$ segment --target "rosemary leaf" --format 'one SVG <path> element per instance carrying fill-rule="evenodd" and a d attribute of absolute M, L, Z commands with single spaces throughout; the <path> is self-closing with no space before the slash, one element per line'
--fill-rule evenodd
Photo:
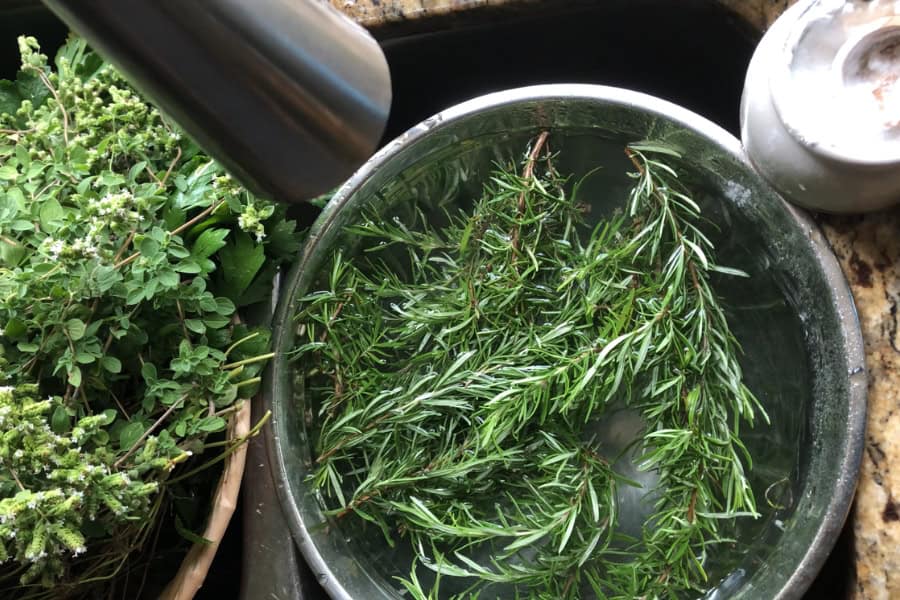
<path fill-rule="evenodd" d="M 305 297 L 297 317 L 302 337 L 297 350 L 317 414 L 316 445 L 318 472 L 311 478 L 338 519 L 357 517 L 376 526 L 392 544 L 405 537 L 417 556 L 408 577 L 397 578 L 415 598 L 490 596 L 571 599 L 590 594 L 605 598 L 672 597 L 709 585 L 705 564 L 713 547 L 725 541 L 733 519 L 756 516 L 754 495 L 746 476 L 751 460 L 740 438 L 740 426 L 766 414 L 742 380 L 738 347 L 710 281 L 710 274 L 744 275 L 717 264 L 712 243 L 699 230 L 700 210 L 668 161 L 678 154 L 652 143 L 628 148 L 634 183 L 624 212 L 588 229 L 577 189 L 553 169 L 545 132 L 534 141 L 521 164 L 496 169 L 471 211 L 448 212 L 440 228 L 417 211 L 404 220 L 372 215 L 350 228 L 366 249 L 352 261 L 337 252 L 324 290 Z M 659 478 L 640 540 L 619 533 L 618 489 L 634 485 L 615 471 L 603 440 L 586 436 L 586 425 L 600 421 L 622 406 L 638 412 L 645 426 L 637 444 L 639 465 Z M 463 581 L 443 595 L 438 587 L 451 579 Z"/>

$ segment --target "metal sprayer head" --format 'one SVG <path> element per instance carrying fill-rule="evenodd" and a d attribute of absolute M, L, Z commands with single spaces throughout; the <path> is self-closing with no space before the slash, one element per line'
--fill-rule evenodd
<path fill-rule="evenodd" d="M 385 128 L 391 100 L 390 78 L 386 60 L 377 42 L 363 29 L 325 3 L 310 0 L 108 0 L 45 0 L 45 4 L 117 67 L 145 94 L 255 194 L 286 202 L 302 202 L 331 189 L 345 179 L 373 153 Z"/>

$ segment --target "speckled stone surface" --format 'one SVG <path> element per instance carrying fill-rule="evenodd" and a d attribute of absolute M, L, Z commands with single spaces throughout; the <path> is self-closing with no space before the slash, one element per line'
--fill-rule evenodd
<path fill-rule="evenodd" d="M 898 305 L 900 301 L 900 207 L 883 212 L 859 217 L 821 217 L 820 222 L 840 261 L 854 294 L 865 343 L 869 385 L 866 445 L 853 516 L 855 575 L 851 597 L 857 600 L 884 600 L 900 598 L 900 468 L 895 468 L 900 462 L 900 333 L 898 329 Z"/>
<path fill-rule="evenodd" d="M 566 3 L 567 0 L 329 0 L 331 4 L 364 26 L 375 27 L 402 22 L 445 15 L 462 11 L 475 11 L 486 8 L 526 4 L 549 3 L 554 2 L 558 4 Z M 793 0 L 708 0 L 727 7 L 757 29 L 765 29 Z"/>
<path fill-rule="evenodd" d="M 536 3 L 542 0 L 330 0 L 331 4 L 361 24 L 368 27 L 376 27 L 399 22 L 435 17 L 461 11 L 473 11 L 489 7 L 508 6 L 512 4 Z"/>
<path fill-rule="evenodd" d="M 843 217 L 823 215 L 817 218 L 841 263 L 854 295 L 865 343 L 869 385 L 866 444 L 859 485 L 850 524 L 853 535 L 853 564 L 847 566 L 852 582 L 849 597 L 855 600 L 883 600 L 900 599 L 900 465 L 900 434 L 900 333 L 898 307 L 900 303 L 900 211 L 899 207 L 867 216 Z M 365 26 L 373 28 L 463 12 L 477 14 L 477 10 L 546 2 L 564 3 L 568 0 L 328 0 L 335 6 Z M 794 0 L 708 0 L 724 6 L 758 30 L 765 30 Z M 836 588 L 828 598 L 845 598 L 849 594 Z"/>

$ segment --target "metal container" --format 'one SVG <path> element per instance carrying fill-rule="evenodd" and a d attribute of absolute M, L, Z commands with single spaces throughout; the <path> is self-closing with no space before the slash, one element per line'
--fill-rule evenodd
<path fill-rule="evenodd" d="M 709 229 L 722 263 L 748 271 L 752 278 L 737 282 L 724 280 L 716 288 L 730 308 L 732 326 L 745 351 L 743 362 L 747 381 L 771 415 L 771 426 L 759 425 L 744 438 L 755 459 L 752 478 L 763 517 L 739 526 L 733 551 L 721 546 L 711 572 L 716 583 L 707 598 L 799 598 L 816 575 L 841 530 L 853 495 L 864 440 L 866 383 L 862 342 L 850 293 L 837 263 L 820 232 L 805 214 L 786 204 L 749 166 L 736 139 L 700 116 L 665 101 L 631 91 L 591 85 L 545 85 L 495 93 L 457 105 L 429 119 L 397 138 L 366 163 L 337 193 L 313 227 L 299 259 L 283 283 L 275 321 L 274 358 L 265 379 L 265 401 L 274 414 L 266 444 L 284 514 L 299 547 L 322 586 L 335 599 L 375 600 L 404 598 L 391 576 L 404 573 L 403 559 L 347 523 L 328 522 L 319 499 L 304 483 L 313 466 L 308 432 L 310 413 L 288 354 L 296 340 L 292 319 L 298 299 L 313 288 L 336 248 L 352 253 L 356 241 L 344 231 L 367 208 L 389 213 L 420 195 L 444 191 L 449 202 L 479 190 L 495 160 L 518 157 L 529 138 L 549 127 L 554 150 L 560 152 L 558 170 L 578 175 L 601 163 L 605 168 L 585 197 L 624 198 L 628 167 L 622 149 L 626 143 L 643 139 L 662 140 L 683 150 L 682 165 L 708 218 L 716 227 Z M 602 201 L 591 207 L 598 220 L 617 206 Z"/>
<path fill-rule="evenodd" d="M 131 82 L 177 122 L 184 130 L 255 194 L 283 202 L 302 202 L 335 188 L 373 153 L 382 135 L 391 101 L 390 77 L 385 57 L 376 41 L 361 27 L 324 2 L 285 0 L 206 0 L 199 2 L 157 0 L 44 0 L 44 4 L 126 74 Z"/>

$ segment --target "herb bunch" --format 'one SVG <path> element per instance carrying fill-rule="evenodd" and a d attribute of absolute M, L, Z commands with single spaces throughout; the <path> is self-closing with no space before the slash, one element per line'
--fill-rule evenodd
<path fill-rule="evenodd" d="M 33 38 L 19 38 L 22 65 L 16 81 L 0 81 L 0 386 L 0 585 L 16 593 L 65 597 L 86 593 L 81 586 L 112 579 L 169 514 L 170 486 L 203 467 L 189 457 L 225 443 L 206 439 L 223 431 L 230 414 L 255 390 L 268 349 L 268 332 L 238 324 L 237 308 L 268 297 L 272 273 L 300 245 L 295 227 L 275 205 L 252 197 L 129 86 L 122 76 L 76 38 L 61 47 L 53 69 Z M 172 471 L 186 461 L 189 472 Z"/>
<path fill-rule="evenodd" d="M 754 496 L 744 472 L 751 460 L 740 439 L 741 423 L 751 424 L 762 409 L 742 380 L 738 348 L 709 279 L 714 272 L 735 276 L 743 273 L 716 264 L 711 243 L 698 227 L 701 212 L 666 161 L 678 154 L 660 145 L 633 145 L 626 150 L 635 167 L 627 210 L 588 230 L 578 188 L 555 171 L 545 132 L 532 144 L 521 165 L 507 165 L 494 172 L 471 210 L 445 215 L 446 226 L 438 228 L 420 210 L 391 220 L 374 214 L 349 231 L 364 242 L 364 252 L 353 261 L 337 253 L 322 289 L 303 298 L 297 318 L 301 341 L 297 354 L 305 375 L 306 395 L 317 409 L 315 448 L 317 469 L 311 479 L 336 519 L 357 518 L 380 529 L 390 546 L 406 537 L 416 557 L 408 577 L 398 578 L 414 598 L 522 597 L 551 599 L 676 597 L 709 584 L 705 567 L 710 551 L 727 539 L 728 526 L 736 517 L 756 515 Z M 618 531 L 618 488 L 635 485 L 618 474 L 603 440 L 585 435 L 586 427 L 623 406 L 640 412 L 645 427 L 637 444 L 640 468 L 656 473 L 660 481 L 648 499 L 653 509 L 637 540 Z M 440 594 L 448 578 L 455 580 L 451 592 Z"/>

